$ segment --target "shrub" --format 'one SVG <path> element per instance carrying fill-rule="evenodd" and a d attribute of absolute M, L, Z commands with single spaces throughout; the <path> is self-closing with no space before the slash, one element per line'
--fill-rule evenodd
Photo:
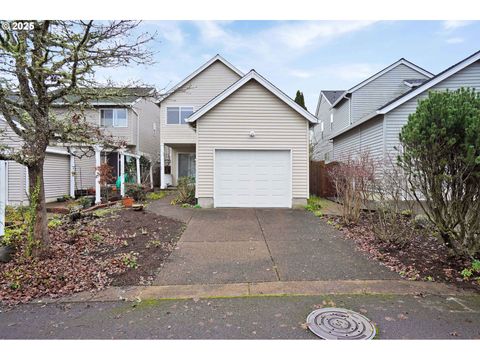
<path fill-rule="evenodd" d="M 84 209 L 88 208 L 92 205 L 92 201 L 91 198 L 87 197 L 82 197 L 78 199 L 78 204 L 84 208 Z"/>
<path fill-rule="evenodd" d="M 403 152 L 399 157 L 399 163 L 407 175 L 411 192 L 437 230 L 443 242 L 453 253 L 472 257 L 480 252 L 480 173 L 480 94 L 471 89 L 461 89 L 454 91 L 430 92 L 427 99 L 419 101 L 416 111 L 409 116 L 408 122 L 403 128 L 400 135 L 400 141 L 403 147 Z"/>
<path fill-rule="evenodd" d="M 353 223 L 357 223 L 360 217 L 362 209 L 366 207 L 366 201 L 371 182 L 374 177 L 374 165 L 368 153 L 361 153 L 357 155 L 349 154 L 343 161 L 339 162 L 337 166 L 329 169 L 329 174 L 336 189 L 337 197 L 342 204 L 342 216 L 344 223 L 348 224 Z"/>
<path fill-rule="evenodd" d="M 157 200 L 161 199 L 166 196 L 166 192 L 164 191 L 161 191 L 157 192 L 151 192 L 147 193 L 146 198 L 149 200 Z"/>
<path fill-rule="evenodd" d="M 136 184 L 125 184 L 125 194 L 130 197 L 131 197 L 136 201 L 144 201 L 146 198 L 146 192 L 142 185 Z"/>
<path fill-rule="evenodd" d="M 182 177 L 178 179 L 176 197 L 172 200 L 172 204 L 188 204 L 195 205 L 195 179 L 192 177 Z"/>

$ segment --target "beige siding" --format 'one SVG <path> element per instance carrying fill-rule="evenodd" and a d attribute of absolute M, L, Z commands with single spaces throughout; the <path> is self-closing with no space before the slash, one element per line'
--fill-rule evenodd
<path fill-rule="evenodd" d="M 44 165 L 44 177 L 45 197 L 47 200 L 56 200 L 56 198 L 65 195 L 69 195 L 70 191 L 70 156 L 57 154 L 47 154 Z"/>
<path fill-rule="evenodd" d="M 149 156 L 153 159 L 158 159 L 160 148 L 159 149 L 160 141 L 160 108 L 153 102 L 153 99 L 143 99 L 134 105 L 135 110 L 139 115 L 139 140 L 138 149 L 140 152 Z"/>
<path fill-rule="evenodd" d="M 138 119 L 136 114 L 131 110 L 133 109 L 128 109 L 127 114 L 127 122 L 128 126 L 123 128 L 105 128 L 104 130 L 106 135 L 111 135 L 117 138 L 125 141 L 129 145 L 137 145 L 137 137 L 136 132 Z M 90 108 L 85 111 L 84 115 L 87 121 L 99 127 L 100 123 L 100 109 L 109 109 L 113 107 L 99 107 L 97 108 Z M 65 121 L 69 121 L 69 117 L 71 116 L 71 112 L 66 109 L 55 109 L 55 113 L 58 118 Z"/>
<path fill-rule="evenodd" d="M 7 161 L 7 179 L 8 183 L 7 204 L 12 205 L 20 205 L 24 203 L 28 202 L 28 198 L 26 188 L 26 167 L 17 163 L 12 161 Z"/>
<path fill-rule="evenodd" d="M 196 143 L 196 135 L 194 129 L 187 124 L 177 125 L 166 125 L 166 112 L 168 106 L 193 106 L 195 111 L 239 79 L 241 77 L 225 65 L 221 61 L 216 61 L 209 67 L 162 102 L 160 109 L 160 120 L 161 126 L 160 130 L 161 142 L 173 144 L 178 143 Z"/>
<path fill-rule="evenodd" d="M 214 152 L 216 148 L 235 149 L 292 149 L 292 197 L 297 198 L 308 198 L 308 156 L 309 134 L 308 121 L 258 83 L 252 80 L 204 115 L 197 122 L 198 141 L 197 146 L 197 197 L 213 198 L 214 160 Z M 249 135 L 252 130 L 256 136 L 252 139 Z"/>
<path fill-rule="evenodd" d="M 57 197 L 69 194 L 70 176 L 70 158 L 68 155 L 47 153 L 44 165 L 44 179 L 45 197 L 47 202 L 55 201 Z M 28 203 L 27 186 L 27 171 L 26 167 L 13 161 L 9 161 L 7 166 L 8 182 L 8 194 L 7 203 L 11 205 L 19 205 Z"/>
<path fill-rule="evenodd" d="M 82 189 L 95 188 L 95 159 L 94 154 L 95 153 L 91 152 L 90 156 L 84 156 L 80 158 L 75 158 L 75 189 L 78 190 Z"/>

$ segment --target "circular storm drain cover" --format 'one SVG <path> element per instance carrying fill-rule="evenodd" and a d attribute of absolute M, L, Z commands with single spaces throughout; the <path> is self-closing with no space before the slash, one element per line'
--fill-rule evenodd
<path fill-rule="evenodd" d="M 323 339 L 332 340 L 368 340 L 373 339 L 376 333 L 375 327 L 368 318 L 358 313 L 346 309 L 338 308 L 325 308 L 316 310 L 309 314 L 307 318 L 307 326 L 312 332 Z"/>

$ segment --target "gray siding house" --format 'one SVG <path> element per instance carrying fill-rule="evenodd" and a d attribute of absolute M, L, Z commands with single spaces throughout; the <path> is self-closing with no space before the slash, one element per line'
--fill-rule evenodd
<path fill-rule="evenodd" d="M 376 121 L 363 125 L 365 119 L 371 117 L 379 107 L 418 86 L 431 78 L 432 74 L 409 61 L 402 58 L 346 91 L 321 91 L 316 113 L 319 123 L 314 129 L 312 137 L 314 160 L 337 161 L 347 154 L 361 149 L 370 151 L 379 156 L 382 151 L 381 147 L 382 121 Z M 353 129 L 357 130 L 345 136 L 339 136 L 345 133 L 346 129 Z"/>
<path fill-rule="evenodd" d="M 407 123 L 409 114 L 415 112 L 419 100 L 426 98 L 430 91 L 456 90 L 462 87 L 474 88 L 478 91 L 480 87 L 480 50 L 470 56 L 462 60 L 436 75 L 424 80 L 405 79 L 405 85 L 412 88 L 405 92 L 403 87 L 398 87 L 399 77 L 393 80 L 394 84 L 390 85 L 391 92 L 393 96 L 395 87 L 401 94 L 378 106 L 379 92 L 373 92 L 371 105 L 373 109 L 363 109 L 363 117 L 353 116 L 349 125 L 335 132 L 328 137 L 332 142 L 333 160 L 340 160 L 346 155 L 367 151 L 377 159 L 388 165 L 395 159 L 400 147 L 399 134 L 403 126 Z"/>

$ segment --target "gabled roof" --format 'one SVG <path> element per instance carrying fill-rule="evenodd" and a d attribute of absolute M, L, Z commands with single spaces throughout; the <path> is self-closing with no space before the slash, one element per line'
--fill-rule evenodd
<path fill-rule="evenodd" d="M 201 66 L 196 70 L 174 86 L 168 91 L 166 95 L 162 97 L 159 101 L 159 103 L 167 98 L 187 83 L 196 77 L 213 64 L 218 61 L 222 63 L 236 73 L 241 77 L 245 75 L 233 65 L 218 54 L 212 58 Z"/>
<path fill-rule="evenodd" d="M 363 118 L 331 135 L 328 139 L 332 139 L 378 116 L 379 115 L 383 115 L 391 111 L 397 107 L 421 94 L 437 84 L 458 72 L 472 64 L 480 60 L 480 51 L 478 51 L 441 72 L 435 76 L 427 80 L 420 85 L 414 88 L 383 105 L 375 111 L 363 117 Z"/>
<path fill-rule="evenodd" d="M 312 123 L 317 123 L 316 117 L 298 104 L 292 99 L 255 71 L 256 70 L 252 70 L 236 82 L 222 92 L 199 109 L 188 118 L 185 120 L 190 123 L 193 123 L 210 110 L 251 80 L 255 80 L 293 109 L 305 118 Z"/>
<path fill-rule="evenodd" d="M 346 90 L 322 90 L 321 92 L 323 93 L 327 101 L 331 104 L 335 103 L 338 99 L 345 91 Z"/>
<path fill-rule="evenodd" d="M 383 69 L 378 72 L 370 77 L 344 92 L 345 95 L 349 94 L 359 89 L 393 69 L 399 65 L 404 65 L 424 75 L 429 78 L 433 77 L 433 74 L 424 69 L 405 59 L 402 58 L 397 61 Z M 340 102 L 343 97 L 344 96 L 340 96 L 332 105 L 333 108 Z"/>
<path fill-rule="evenodd" d="M 318 115 L 319 109 L 322 97 L 324 97 L 329 105 L 331 106 L 338 98 L 340 96 L 346 91 L 344 90 L 321 90 L 319 96 L 317 103 L 315 114 L 317 117 Z"/>
<path fill-rule="evenodd" d="M 429 89 L 435 85 L 470 65 L 480 60 L 480 51 L 478 51 L 457 63 L 446 69 L 417 87 L 416 87 L 411 90 L 392 100 L 381 107 L 376 112 L 380 114 L 384 114 L 390 111 L 423 92 Z"/>

